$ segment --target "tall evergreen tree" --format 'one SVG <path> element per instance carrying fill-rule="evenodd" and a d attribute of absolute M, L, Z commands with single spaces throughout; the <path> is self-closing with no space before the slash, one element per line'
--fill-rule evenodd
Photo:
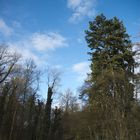
<path fill-rule="evenodd" d="M 128 128 L 128 122 L 127 122 L 130 118 L 130 112 L 132 108 L 132 104 L 134 100 L 134 84 L 133 80 L 134 76 L 134 70 L 135 62 L 133 56 L 135 55 L 132 51 L 132 44 L 126 31 L 125 27 L 121 21 L 115 17 L 111 19 L 107 19 L 102 13 L 101 15 L 97 16 L 93 22 L 89 22 L 89 30 L 86 31 L 86 40 L 89 48 L 90 48 L 91 64 L 90 66 L 91 70 L 91 74 L 89 74 L 89 78 L 86 82 L 87 85 L 83 93 L 88 95 L 89 102 L 89 106 L 94 115 L 94 126 L 90 126 L 93 128 L 92 132 L 96 132 L 96 135 L 92 138 L 99 139 L 130 139 L 130 135 L 128 133 L 130 132 L 130 128 Z"/>
<path fill-rule="evenodd" d="M 93 22 L 89 22 L 89 30 L 86 31 L 86 40 L 91 51 L 89 53 L 91 56 L 91 71 L 90 80 L 91 87 L 95 89 L 99 89 L 98 91 L 96 90 L 96 92 L 105 92 L 109 95 L 115 97 L 123 96 L 127 96 L 131 101 L 133 98 L 133 90 L 134 92 L 132 81 L 133 81 L 134 67 L 135 63 L 133 58 L 134 54 L 132 51 L 132 45 L 123 23 L 120 21 L 115 17 L 112 19 L 106 19 L 106 17 L 102 14 L 98 16 L 97 16 Z M 125 93 L 128 95 L 117 95 L 116 91 L 119 90 L 123 90 L 125 85 L 126 87 L 130 89 L 129 93 Z"/>

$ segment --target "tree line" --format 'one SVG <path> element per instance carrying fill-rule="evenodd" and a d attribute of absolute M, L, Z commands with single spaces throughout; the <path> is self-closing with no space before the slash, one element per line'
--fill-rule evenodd
<path fill-rule="evenodd" d="M 45 78 L 48 84 L 46 88 L 47 99 L 43 100 L 40 98 L 38 93 L 40 82 L 41 72 L 37 67 L 33 60 L 19 61 L 22 59 L 20 55 L 14 52 L 10 52 L 7 46 L 3 45 L 0 45 L 0 140 L 76 140 L 140 140 L 140 103 L 139 99 L 140 93 L 140 78 L 139 63 L 138 59 L 140 54 L 139 47 L 139 43 L 136 43 L 137 49 L 133 50 L 133 45 L 127 32 L 122 22 L 116 17 L 108 19 L 102 14 L 97 16 L 94 20 L 89 22 L 89 28 L 85 31 L 87 44 L 88 48 L 89 48 L 90 64 L 91 73 L 88 73 L 85 81 L 79 90 L 79 98 L 83 103 L 82 105 L 78 102 L 76 97 L 73 95 L 71 89 L 62 94 L 59 101 L 61 105 L 54 107 L 52 107 L 54 94 L 57 90 L 56 86 L 60 83 L 60 76 L 58 71 L 48 70 L 48 76 Z"/>

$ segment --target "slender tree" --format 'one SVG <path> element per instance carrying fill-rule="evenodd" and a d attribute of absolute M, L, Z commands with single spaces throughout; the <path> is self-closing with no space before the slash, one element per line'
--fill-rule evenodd
<path fill-rule="evenodd" d="M 48 86 L 47 97 L 47 101 L 45 107 L 44 118 L 44 120 L 43 124 L 44 122 L 43 129 L 43 140 L 50 140 L 51 128 L 50 130 L 51 122 L 51 117 L 52 103 L 52 99 L 53 101 L 52 97 L 55 92 L 55 90 L 59 83 L 60 77 L 59 78 L 60 74 L 56 69 L 48 69 L 48 75 L 47 80 Z"/>

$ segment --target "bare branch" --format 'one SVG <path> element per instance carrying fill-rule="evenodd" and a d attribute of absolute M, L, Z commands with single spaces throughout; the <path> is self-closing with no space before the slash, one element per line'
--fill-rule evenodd
<path fill-rule="evenodd" d="M 8 47 L 4 45 L 0 45 L 0 84 L 4 82 L 11 72 L 14 66 L 18 61 L 20 57 L 20 55 L 15 52 L 16 53 L 12 53 L 8 51 Z"/>

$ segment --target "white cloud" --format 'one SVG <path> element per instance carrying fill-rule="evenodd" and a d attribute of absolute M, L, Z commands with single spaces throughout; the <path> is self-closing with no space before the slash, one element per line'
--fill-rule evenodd
<path fill-rule="evenodd" d="M 53 50 L 60 47 L 67 46 L 66 39 L 67 38 L 65 38 L 61 35 L 57 33 L 49 32 L 51 33 L 34 33 L 31 38 L 32 47 L 33 45 L 37 50 L 42 51 L 49 50 Z"/>
<path fill-rule="evenodd" d="M 95 16 L 96 12 L 96 8 L 95 10 L 96 4 L 96 0 L 67 0 L 68 5 L 68 9 L 69 7 L 73 12 L 73 13 L 69 20 L 72 22 L 75 22 L 80 20 L 85 17 L 90 17 Z"/>
<path fill-rule="evenodd" d="M 73 71 L 77 73 L 78 77 L 77 81 L 78 79 L 78 81 L 82 81 L 86 79 L 87 75 L 87 73 L 90 73 L 90 69 L 89 64 L 90 66 L 89 62 L 79 62 L 81 63 L 74 64 L 72 68 Z"/>
<path fill-rule="evenodd" d="M 0 33 L 1 33 L 5 36 L 9 36 L 13 33 L 13 29 L 7 25 L 3 19 L 0 19 Z"/>
<path fill-rule="evenodd" d="M 22 58 L 23 61 L 27 59 L 31 59 L 38 65 L 39 65 L 43 64 L 45 60 L 42 60 L 36 53 L 35 54 L 29 46 L 27 49 L 27 44 L 26 43 L 28 42 L 24 42 L 20 41 L 22 42 L 18 41 L 20 42 L 9 43 L 8 45 L 9 47 L 9 51 L 19 53 L 17 54 L 21 54 Z"/>
<path fill-rule="evenodd" d="M 7 45 L 9 46 L 9 50 L 13 52 L 15 52 L 15 51 L 23 56 L 23 60 L 32 58 L 38 66 L 39 65 L 46 64 L 49 54 L 48 52 L 56 50 L 57 48 L 64 47 L 68 46 L 66 38 L 60 34 L 55 32 L 40 32 L 28 33 L 28 36 L 24 31 L 21 26 L 20 22 L 16 21 L 13 21 L 11 25 L 11 27 L 9 27 L 3 19 L 0 19 L 0 34 L 2 37 L 2 38 L 6 39 L 7 35 L 9 37 L 7 40 Z M 13 35 L 12 37 L 9 35 Z M 13 33 L 14 30 L 14 35 Z"/>
<path fill-rule="evenodd" d="M 78 6 L 80 5 L 81 1 L 82 0 L 68 0 L 68 7 L 74 9 Z"/>
<path fill-rule="evenodd" d="M 48 51 L 52 51 L 60 47 L 62 47 L 67 46 L 66 39 L 61 35 L 60 34 L 51 32 L 52 33 L 34 33 L 21 40 L 12 42 L 9 42 L 8 45 L 10 47 L 10 51 L 15 51 L 23 56 L 24 60 L 26 59 L 30 59 L 30 58 L 34 60 L 37 65 L 39 65 L 46 64 L 48 56 Z"/>

